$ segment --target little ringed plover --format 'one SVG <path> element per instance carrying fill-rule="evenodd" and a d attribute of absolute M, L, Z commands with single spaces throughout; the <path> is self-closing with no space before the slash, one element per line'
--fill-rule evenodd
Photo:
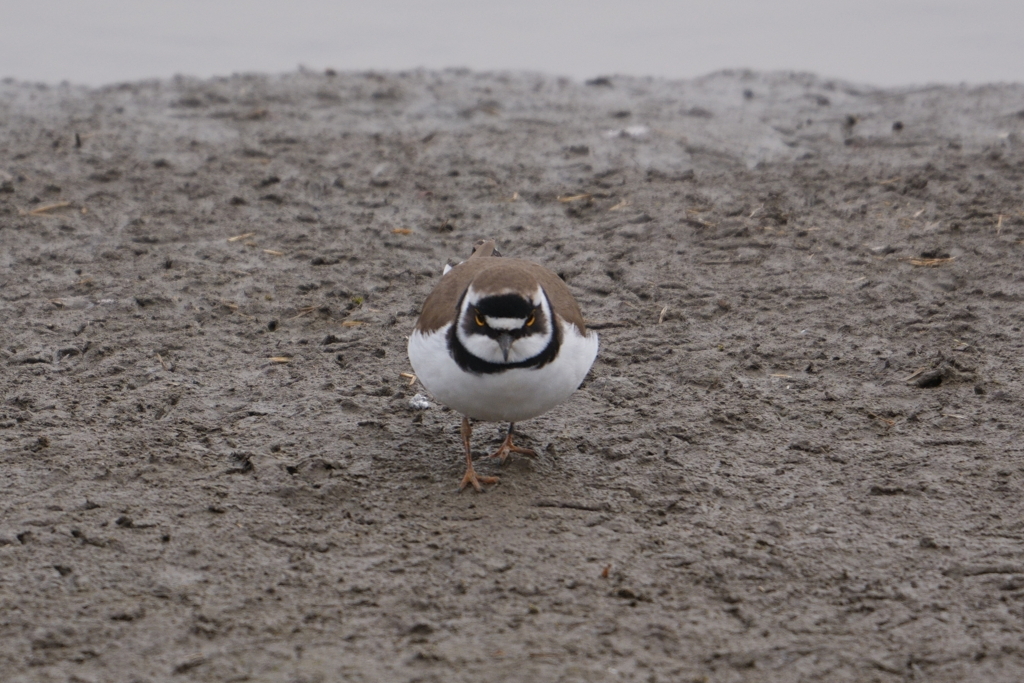
<path fill-rule="evenodd" d="M 409 340 L 408 354 L 416 376 L 437 400 L 463 415 L 461 432 L 466 458 L 466 471 L 458 490 L 471 485 L 479 492 L 484 484 L 497 483 L 498 477 L 480 476 L 474 470 L 470 445 L 471 430 L 470 419 L 510 423 L 502 446 L 492 456 L 504 462 L 510 452 L 535 456 L 536 452 L 512 444 L 514 423 L 540 415 L 563 402 L 579 387 L 595 360 L 598 349 L 598 334 L 587 330 L 580 309 L 565 282 L 552 271 L 528 260 L 500 257 L 492 240 L 479 242 L 468 260 L 446 271 L 425 302 L 415 328 Z"/>

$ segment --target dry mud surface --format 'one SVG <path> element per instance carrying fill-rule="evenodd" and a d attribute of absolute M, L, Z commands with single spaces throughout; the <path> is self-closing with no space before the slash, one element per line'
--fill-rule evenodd
<path fill-rule="evenodd" d="M 537 75 L 448 72 L 294 75 L 136 83 L 93 90 L 0 83 L 0 676 L 5 682 L 206 681 L 1019 681 L 1024 679 L 1024 466 L 1021 435 L 1024 218 L 1024 86 L 876 90 L 799 74 L 721 73 L 686 82 L 612 78 L 582 84 Z M 487 493 L 455 492 L 463 469 L 456 413 L 412 408 L 405 345 L 419 308 L 447 260 L 462 260 L 479 237 L 495 237 L 506 255 L 536 259 L 564 276 L 602 340 L 602 352 L 587 381 L 568 403 L 518 427 L 540 458 L 513 460 Z M 498 445 L 500 425 L 479 424 L 474 445 L 482 454 Z"/>

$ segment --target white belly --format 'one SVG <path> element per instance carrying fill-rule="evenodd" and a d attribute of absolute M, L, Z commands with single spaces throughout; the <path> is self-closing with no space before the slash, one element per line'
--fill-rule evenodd
<path fill-rule="evenodd" d="M 408 354 L 416 376 L 438 401 L 471 418 L 489 421 L 516 422 L 537 416 L 565 401 L 581 384 L 597 355 L 598 337 L 595 331 L 581 337 L 575 326 L 562 324 L 562 343 L 558 354 L 554 360 L 540 368 L 516 368 L 493 374 L 475 374 L 461 370 L 448 351 L 446 339 L 450 324 L 426 336 L 415 330 L 409 340 Z"/>

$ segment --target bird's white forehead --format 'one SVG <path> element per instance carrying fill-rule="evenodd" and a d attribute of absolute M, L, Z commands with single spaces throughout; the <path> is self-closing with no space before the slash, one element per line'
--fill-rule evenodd
<path fill-rule="evenodd" d="M 526 318 L 511 318 L 484 316 L 485 321 L 490 328 L 498 330 L 509 330 L 518 329 L 524 326 L 526 322 Z"/>

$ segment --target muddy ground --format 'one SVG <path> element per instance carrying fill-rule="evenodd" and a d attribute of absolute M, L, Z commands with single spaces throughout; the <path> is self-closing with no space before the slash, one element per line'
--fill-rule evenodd
<path fill-rule="evenodd" d="M 876 90 L 803 74 L 720 73 L 687 82 L 602 77 L 585 84 L 539 75 L 448 71 L 395 74 L 312 73 L 133 83 L 97 89 L 4 82 L 0 87 L 0 667 L 7 682 L 252 681 L 1018 681 L 1024 679 L 1024 449 L 1021 438 L 1024 211 L 1024 86 Z M 518 428 L 539 459 L 514 459 L 492 491 L 456 493 L 463 468 L 456 415 L 437 405 L 414 410 L 405 347 L 418 310 L 445 262 L 463 259 L 480 237 L 495 237 L 504 253 L 548 264 L 570 284 L 603 345 L 591 376 L 569 402 Z M 500 425 L 479 424 L 474 436 L 481 455 L 498 445 Z"/>

